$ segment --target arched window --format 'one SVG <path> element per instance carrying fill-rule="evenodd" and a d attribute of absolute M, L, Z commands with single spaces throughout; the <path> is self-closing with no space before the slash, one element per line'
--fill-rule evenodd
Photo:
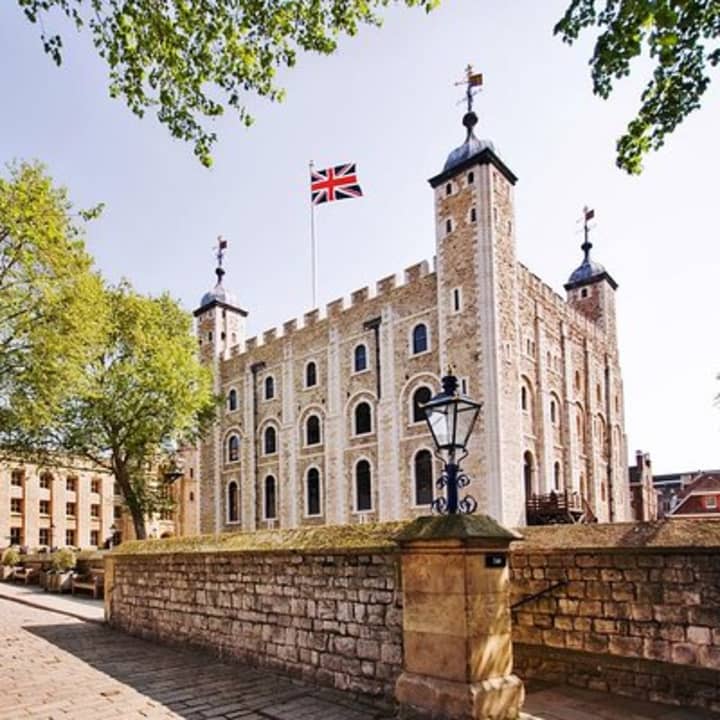
<path fill-rule="evenodd" d="M 238 397 L 236 389 L 231 389 L 228 394 L 228 411 L 236 411 L 238 407 Z"/>
<path fill-rule="evenodd" d="M 415 455 L 414 462 L 414 477 L 415 505 L 419 506 L 430 505 L 433 500 L 433 479 L 432 456 L 429 450 L 421 450 Z"/>
<path fill-rule="evenodd" d="M 552 424 L 556 424 L 557 420 L 557 409 L 555 400 L 551 398 L 550 403 L 550 418 Z"/>
<path fill-rule="evenodd" d="M 239 460 L 239 437 L 236 435 L 231 435 L 228 440 L 228 462 L 235 462 Z"/>
<path fill-rule="evenodd" d="M 363 344 L 359 344 L 354 349 L 354 372 L 359 372 L 363 371 L 367 369 L 367 347 Z"/>
<path fill-rule="evenodd" d="M 273 376 L 269 376 L 265 378 L 264 384 L 264 388 L 265 392 L 264 395 L 266 400 L 269 400 L 275 398 L 275 385 Z"/>
<path fill-rule="evenodd" d="M 321 443 L 320 422 L 319 416 L 312 415 L 307 419 L 306 426 L 306 445 L 317 445 Z"/>
<path fill-rule="evenodd" d="M 315 468 L 309 468 L 306 480 L 306 508 L 308 516 L 315 516 L 321 514 L 320 479 L 319 471 Z"/>
<path fill-rule="evenodd" d="M 528 411 L 528 394 L 526 386 L 521 386 L 521 407 L 523 411 Z"/>
<path fill-rule="evenodd" d="M 265 508 L 265 519 L 275 519 L 277 515 L 276 502 L 276 481 L 274 477 L 270 475 L 265 478 L 264 496 Z"/>
<path fill-rule="evenodd" d="M 227 487 L 227 513 L 228 523 L 235 523 L 239 522 L 239 495 L 237 482 L 231 481 Z"/>
<path fill-rule="evenodd" d="M 431 397 L 431 391 L 427 386 L 422 386 L 415 391 L 412 398 L 412 423 L 425 422 L 425 413 L 421 406 L 430 401 Z"/>
<path fill-rule="evenodd" d="M 360 402 L 355 408 L 354 416 L 355 424 L 355 435 L 367 434 L 372 432 L 372 416 L 370 404 L 366 402 Z"/>
<path fill-rule="evenodd" d="M 556 461 L 554 464 L 554 490 L 561 490 L 561 468 L 560 463 Z"/>
<path fill-rule="evenodd" d="M 356 506 L 356 511 L 368 511 L 372 509 L 372 483 L 370 463 L 366 460 L 360 460 L 356 465 L 355 472 Z"/>
<path fill-rule="evenodd" d="M 306 387 L 314 387 L 317 383 L 317 367 L 315 362 L 311 361 L 307 365 L 305 369 L 305 383 Z"/>
<path fill-rule="evenodd" d="M 428 350 L 428 341 L 427 326 L 423 322 L 414 327 L 412 334 L 412 350 L 413 354 L 418 354 Z"/>
<path fill-rule="evenodd" d="M 526 500 L 533 495 L 533 476 L 534 466 L 532 453 L 528 451 L 524 453 L 523 460 L 523 475 Z"/>
<path fill-rule="evenodd" d="M 266 428 L 264 435 L 264 454 L 266 455 L 275 454 L 277 451 L 277 434 L 275 429 L 272 425 Z"/>

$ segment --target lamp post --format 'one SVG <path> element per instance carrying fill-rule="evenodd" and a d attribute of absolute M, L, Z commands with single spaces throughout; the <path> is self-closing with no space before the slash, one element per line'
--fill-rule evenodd
<path fill-rule="evenodd" d="M 115 536 L 118 530 L 117 526 L 113 523 L 110 527 L 109 529 L 111 533 L 110 537 L 109 546 L 108 550 L 112 550 L 114 544 Z"/>
<path fill-rule="evenodd" d="M 466 487 L 471 480 L 461 472 L 460 463 L 467 455 L 467 444 L 482 406 L 468 397 L 458 393 L 458 381 L 450 368 L 447 375 L 442 378 L 442 391 L 422 407 L 436 447 L 436 456 L 444 462 L 444 471 L 437 483 L 438 488 L 447 488 L 447 497 L 438 497 L 433 503 L 433 509 L 441 513 L 473 513 L 477 507 L 477 501 L 469 495 L 459 499 L 459 489 Z"/>

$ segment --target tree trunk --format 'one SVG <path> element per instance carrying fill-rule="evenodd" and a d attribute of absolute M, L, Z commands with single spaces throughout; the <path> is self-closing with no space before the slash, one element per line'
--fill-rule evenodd
<path fill-rule="evenodd" d="M 143 540 L 147 538 L 144 510 L 136 497 L 131 484 L 129 474 L 126 465 L 118 460 L 115 460 L 113 464 L 115 477 L 121 490 L 127 507 L 131 515 L 137 540 Z"/>

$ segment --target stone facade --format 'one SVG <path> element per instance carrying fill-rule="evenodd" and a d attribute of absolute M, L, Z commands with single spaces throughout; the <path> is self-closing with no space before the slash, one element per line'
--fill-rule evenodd
<path fill-rule="evenodd" d="M 384 524 L 217 536 L 213 538 L 160 540 L 122 545 L 106 561 L 106 612 L 110 623 L 132 633 L 168 642 L 195 644 L 244 661 L 280 669 L 322 684 L 390 700 L 403 667 L 403 626 L 409 634 L 411 646 L 418 630 L 441 635 L 444 629 L 462 635 L 464 625 L 476 627 L 487 620 L 502 636 L 506 652 L 495 658 L 497 674 L 508 672 L 507 615 L 487 615 L 492 602 L 475 602 L 458 615 L 453 596 L 436 583 L 438 571 L 459 572 L 457 565 L 424 563 L 416 573 L 417 556 L 410 557 L 407 577 L 401 569 L 401 553 L 394 541 L 404 524 Z M 690 705 L 720 711 L 720 596 L 720 520 L 677 520 L 663 523 L 527 528 L 525 540 L 511 544 L 509 581 L 504 569 L 487 570 L 503 585 L 495 595 L 509 595 L 514 607 L 511 630 L 515 673 L 523 681 L 533 678 L 588 687 L 671 704 Z M 427 662 L 418 672 L 449 672 L 451 662 L 432 664 L 434 645 L 445 654 L 461 646 L 435 644 L 436 637 L 423 637 L 414 647 Z M 434 594 L 437 611 L 421 614 L 422 602 Z M 472 598 L 473 580 L 464 586 Z M 499 586 L 484 584 L 485 593 Z"/>
<path fill-rule="evenodd" d="M 553 682 L 558 681 L 659 702 L 696 706 L 720 711 L 720 594 L 720 555 L 717 550 L 720 521 L 704 525 L 715 537 L 715 547 L 659 547 L 632 547 L 633 526 L 627 526 L 629 541 L 621 545 L 587 549 L 533 548 L 533 540 L 514 549 L 511 560 L 514 640 L 516 672 L 525 679 L 535 678 Z"/>
<path fill-rule="evenodd" d="M 88 548 L 101 546 L 112 533 L 110 529 L 114 522 L 113 478 L 107 473 L 77 462 L 68 464 L 45 467 L 29 463 L 4 461 L 0 467 L 0 545 L 17 545 L 32 548 L 43 546 L 68 546 Z"/>
<path fill-rule="evenodd" d="M 440 377 L 451 364 L 464 392 L 484 404 L 464 465 L 480 508 L 510 527 L 525 524 L 525 497 L 563 489 L 580 493 L 599 521 L 629 519 L 622 384 L 616 334 L 614 282 L 599 264 L 590 263 L 590 275 L 567 284 L 567 297 L 561 297 L 515 259 L 514 176 L 490 146 L 475 140 L 470 128 L 463 162 L 453 153 L 442 173 L 432 179 L 438 251 L 432 265 L 424 261 L 406 269 L 399 285 L 394 274 L 352 293 L 349 306 L 341 299 L 329 303 L 322 318 L 317 308 L 257 338 L 244 338 L 245 313 L 222 285 L 224 270 L 218 267 L 218 285 L 204 297 L 195 315 L 200 357 L 214 368 L 217 392 L 227 399 L 221 418 L 199 449 L 200 527 L 204 532 L 404 519 L 428 513 L 429 494 L 417 486 L 431 473 L 436 480 L 440 467 L 425 454 L 433 448 L 424 421 L 414 413 L 414 403 L 438 391 Z M 369 422 L 360 423 L 359 412 L 369 414 Z"/>
<path fill-rule="evenodd" d="M 371 549 L 368 553 L 329 551 L 325 553 L 281 552 L 171 554 L 148 557 L 118 557 L 114 559 L 109 619 L 113 625 L 140 636 L 211 648 L 221 655 L 281 670 L 327 686 L 392 700 L 395 680 L 400 671 L 402 659 L 402 619 L 396 555 Z"/>

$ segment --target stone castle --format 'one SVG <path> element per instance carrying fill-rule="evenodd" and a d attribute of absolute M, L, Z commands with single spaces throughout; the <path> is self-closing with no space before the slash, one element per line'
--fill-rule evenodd
<path fill-rule="evenodd" d="M 468 490 L 478 501 L 478 509 L 510 527 L 526 524 L 526 501 L 534 496 L 571 491 L 600 522 L 630 519 L 622 384 L 616 335 L 615 280 L 591 257 L 586 228 L 583 263 L 570 275 L 563 298 L 516 260 L 513 195 L 516 178 L 489 142 L 475 137 L 477 117 L 470 107 L 463 119 L 467 140 L 450 153 L 441 172 L 429 180 L 434 195 L 437 245 L 432 267 L 424 261 L 406 269 L 401 283 L 392 275 L 352 293 L 349 306 L 341 299 L 328 304 L 323 318 L 317 308 L 258 338 L 245 338 L 246 313 L 223 284 L 222 252 L 218 254 L 217 283 L 195 312 L 200 357 L 213 368 L 217 392 L 226 398 L 220 418 L 198 450 L 199 530 L 208 532 L 393 520 L 429 514 L 440 469 L 420 406 L 439 391 L 441 371 L 452 364 L 463 392 L 484 405 L 462 466 L 473 481 Z"/>

